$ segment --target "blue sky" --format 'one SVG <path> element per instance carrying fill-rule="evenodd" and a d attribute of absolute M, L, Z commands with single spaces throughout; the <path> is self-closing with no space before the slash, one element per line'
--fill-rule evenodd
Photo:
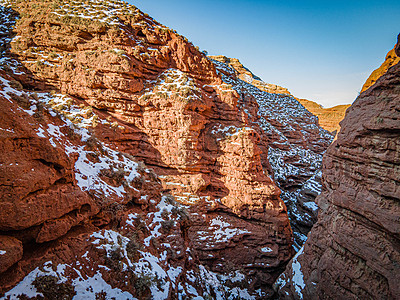
<path fill-rule="evenodd" d="M 309 99 L 319 103 L 326 107 L 353 102 L 369 74 L 383 62 L 386 54 L 395 45 L 397 35 L 400 31 L 400 0 L 388 1 L 279 1 L 233 0 L 229 1 L 205 0 L 190 1 L 176 0 L 129 0 L 129 2 L 148 14 L 161 23 L 176 30 L 202 49 L 213 55 L 221 54 L 237 58 L 247 67 L 266 82 L 280 85 L 289 89 L 296 97 Z"/>

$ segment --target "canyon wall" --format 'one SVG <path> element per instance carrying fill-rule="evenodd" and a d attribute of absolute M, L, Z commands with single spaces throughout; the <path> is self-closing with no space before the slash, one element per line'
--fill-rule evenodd
<path fill-rule="evenodd" d="M 334 137 L 318 125 L 318 119 L 303 107 L 293 96 L 266 90 L 263 81 L 252 84 L 226 62 L 211 60 L 184 37 L 157 22 L 133 6 L 121 1 L 69 1 L 65 0 L 17 1 L 1 0 L 0 57 L 1 142 L 0 167 L 4 171 L 1 177 L 0 246 L 0 294 L 6 297 L 71 297 L 145 299 L 149 298 L 166 299 L 179 295 L 183 297 L 240 298 L 252 299 L 273 297 L 272 285 L 294 253 L 293 246 L 299 249 L 316 219 L 317 207 L 313 200 L 319 192 L 322 155 Z"/>
<path fill-rule="evenodd" d="M 323 160 L 323 191 L 316 199 L 320 209 L 317 222 L 311 231 L 304 246 L 289 264 L 285 272 L 277 281 L 276 286 L 282 299 L 400 299 L 399 281 L 400 277 L 400 242 L 399 238 L 400 224 L 400 63 L 388 68 L 376 82 L 360 95 L 347 111 L 345 119 L 341 123 L 342 128 L 337 139 L 328 149 Z M 395 47 L 396 55 L 400 54 L 400 43 Z"/>
<path fill-rule="evenodd" d="M 304 191 L 305 200 L 298 205 L 311 216 L 302 221 L 298 248 L 316 217 L 315 188 L 322 155 L 333 137 L 317 125 L 317 119 L 290 96 L 276 96 L 243 81 L 228 65 L 210 60 L 185 38 L 122 1 L 2 1 L 0 5 L 1 29 L 0 87 L 1 113 L 1 162 L 0 263 L 0 293 L 6 297 L 73 297 L 169 298 L 179 294 L 183 297 L 213 297 L 268 298 L 273 295 L 272 284 L 293 255 L 293 238 L 286 207 L 277 184 L 288 187 L 282 196 L 297 202 L 297 195 Z"/>
<path fill-rule="evenodd" d="M 273 177 L 282 192 L 281 197 L 286 205 L 294 236 L 294 246 L 297 251 L 306 239 L 307 235 L 317 218 L 317 206 L 314 201 L 321 189 L 320 178 L 321 174 L 322 156 L 328 146 L 333 141 L 333 136 L 328 132 L 320 127 L 318 118 L 308 110 L 284 88 L 266 83 L 252 73 L 237 60 L 223 56 L 211 56 L 224 81 L 230 84 L 241 96 L 241 103 L 253 127 L 260 127 L 260 147 L 262 151 L 261 159 L 264 167 Z M 253 98 L 259 107 L 258 111 L 253 109 Z"/>

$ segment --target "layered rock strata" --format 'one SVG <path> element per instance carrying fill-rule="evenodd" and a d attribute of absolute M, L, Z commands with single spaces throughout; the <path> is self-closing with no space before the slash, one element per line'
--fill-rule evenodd
<path fill-rule="evenodd" d="M 265 168 L 266 161 L 261 159 L 268 144 L 260 145 L 260 128 L 249 123 L 245 109 L 239 105 L 240 94 L 223 81 L 212 62 L 183 37 L 123 2 L 15 1 L 2 1 L 1 14 L 6 26 L 2 27 L 1 89 L 2 101 L 2 166 L 5 170 L 2 179 L 1 245 L 10 244 L 1 249 L 2 271 L 0 292 L 11 298 L 24 294 L 29 297 L 43 296 L 52 299 L 51 291 L 82 297 L 168 298 L 178 294 L 188 297 L 270 297 L 272 284 L 292 255 L 292 234 L 285 205 L 279 196 L 280 191 Z M 253 99 L 248 106 L 257 111 L 257 104 Z M 151 172 L 138 160 L 155 169 Z M 96 279 L 101 285 L 91 286 Z"/>
<path fill-rule="evenodd" d="M 303 248 L 288 266 L 285 272 L 277 282 L 281 299 L 398 299 L 400 295 L 399 283 L 400 265 L 400 241 L 399 237 L 400 227 L 400 171 L 399 167 L 400 157 L 400 64 L 396 64 L 388 69 L 374 84 L 360 95 L 348 110 L 345 119 L 341 122 L 342 129 L 336 141 L 328 148 L 323 160 L 323 190 L 317 201 L 320 208 L 318 220 Z M 398 43 L 396 52 L 400 54 Z"/>
<path fill-rule="evenodd" d="M 321 157 L 333 137 L 318 126 L 317 119 L 300 105 L 293 97 L 271 94 L 241 80 L 229 66 L 210 60 L 183 37 L 158 23 L 132 6 L 120 1 L 1 1 L 2 32 L 1 91 L 4 113 L 2 167 L 16 172 L 4 175 L 4 196 L 1 204 L 14 219 L 0 213 L 1 235 L 12 247 L 0 249 L 3 268 L 0 278 L 1 293 L 10 298 L 19 296 L 54 298 L 56 293 L 67 297 L 166 299 L 179 295 L 183 297 L 244 298 L 269 298 L 273 293 L 271 286 L 293 254 L 291 229 L 285 204 L 281 199 L 277 183 L 284 189 L 283 198 L 309 212 L 309 219 L 296 211 L 290 214 L 299 218 L 297 245 L 301 244 L 312 223 L 316 208 L 314 202 Z M 309 200 L 298 201 L 299 194 L 309 195 Z"/>

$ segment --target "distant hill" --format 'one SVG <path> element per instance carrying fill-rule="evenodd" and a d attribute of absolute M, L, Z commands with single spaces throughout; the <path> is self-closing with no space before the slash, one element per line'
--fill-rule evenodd
<path fill-rule="evenodd" d="M 295 97 L 307 110 L 318 117 L 320 126 L 325 129 L 334 134 L 340 129 L 339 123 L 344 117 L 346 109 L 351 105 L 340 105 L 330 108 L 324 108 L 319 104 L 313 101 L 304 99 L 299 99 Z M 255 75 L 236 58 L 231 58 L 221 55 L 216 56 L 209 56 L 210 58 L 228 65 L 238 72 L 237 76 L 242 80 L 247 82 L 255 86 L 259 89 L 268 93 L 281 94 L 293 96 L 288 89 L 275 84 L 265 83 L 262 79 Z"/>
<path fill-rule="evenodd" d="M 339 105 L 329 108 L 325 108 L 317 103 L 310 100 L 304 99 L 297 99 L 305 108 L 318 117 L 319 121 L 319 125 L 323 128 L 335 134 L 339 131 L 340 127 L 339 122 L 344 118 L 346 110 L 351 106 L 350 104 L 344 105 Z"/>

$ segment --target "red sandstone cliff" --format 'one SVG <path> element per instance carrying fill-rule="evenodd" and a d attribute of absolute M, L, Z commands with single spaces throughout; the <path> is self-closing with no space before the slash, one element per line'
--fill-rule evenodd
<path fill-rule="evenodd" d="M 341 123 L 342 129 L 336 141 L 328 148 L 323 161 L 323 190 L 317 201 L 320 208 L 318 221 L 311 231 L 308 239 L 303 248 L 292 261 L 277 282 L 281 299 L 400 299 L 399 283 L 400 277 L 400 212 L 399 208 L 400 194 L 400 89 L 400 63 L 391 67 L 368 89 L 360 95 L 348 110 L 345 118 Z M 400 42 L 396 46 L 397 55 L 400 54 Z"/>
<path fill-rule="evenodd" d="M 293 254 L 291 229 L 285 204 L 279 194 L 288 203 L 295 202 L 294 207 L 308 211 L 309 218 L 295 210 L 291 215 L 297 220 L 299 245 L 313 223 L 316 208 L 314 202 L 321 158 L 332 137 L 318 126 L 318 120 L 292 97 L 270 94 L 239 79 L 229 66 L 210 60 L 183 37 L 158 23 L 132 6 L 120 1 L 1 1 L 1 79 L 1 167 L 4 171 L 1 178 L 0 247 L 0 292 L 12 298 L 22 294 L 32 297 L 39 295 L 52 299 L 55 295 L 100 298 L 170 298 L 178 294 L 184 297 L 218 297 L 267 298 L 272 295 L 271 286 Z"/>
<path fill-rule="evenodd" d="M 239 94 L 221 80 L 212 62 L 175 32 L 159 24 L 133 7 L 121 2 L 94 3 L 61 1 L 14 1 L 11 9 L 2 8 L 2 17 L 8 26 L 2 32 L 2 118 L 3 137 L 1 163 L 5 171 L 2 180 L 1 246 L 1 291 L 12 298 L 21 293 L 33 298 L 38 292 L 50 299 L 59 292 L 66 297 L 77 294 L 83 297 L 145 297 L 167 298 L 178 293 L 189 297 L 233 294 L 268 296 L 271 285 L 292 254 L 292 234 L 285 205 L 279 197 L 280 191 L 263 169 L 257 129 L 250 126 L 243 112 L 238 106 Z M 136 161 L 144 160 L 159 176 Z M 91 286 L 91 291 L 81 290 L 80 286 Z M 90 285 L 95 279 L 99 285 Z M 19 15 L 16 26 L 10 31 Z"/>

